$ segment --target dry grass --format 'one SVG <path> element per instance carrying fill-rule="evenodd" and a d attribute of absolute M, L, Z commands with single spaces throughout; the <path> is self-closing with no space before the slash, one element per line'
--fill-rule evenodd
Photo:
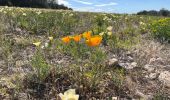
<path fill-rule="evenodd" d="M 169 64 L 170 50 L 168 45 L 159 43 L 151 38 L 149 39 L 144 37 L 143 32 L 150 36 L 151 35 L 147 33 L 149 29 L 140 31 L 141 27 L 139 21 L 146 22 L 152 22 L 152 20 L 156 20 L 160 18 L 147 16 L 145 17 L 133 15 L 125 15 L 105 14 L 84 12 L 52 11 L 48 10 L 34 9 L 6 8 L 7 13 L 1 12 L 0 15 L 1 19 L 3 19 L 0 23 L 0 46 L 0 77 L 1 75 L 0 82 L 5 84 L 0 84 L 0 99 L 18 99 L 22 100 L 39 99 L 59 99 L 58 94 L 72 88 L 76 89 L 76 93 L 80 95 L 80 100 L 98 99 L 105 100 L 114 97 L 127 98 L 131 99 L 134 98 L 138 99 L 144 96 L 141 92 L 145 93 L 154 92 L 147 89 L 152 89 L 157 90 L 158 82 L 145 80 L 143 67 L 147 64 L 159 65 L 157 64 L 165 65 Z M 92 29 L 93 35 L 97 35 L 102 32 L 105 32 L 105 36 L 103 36 L 103 41 L 100 46 L 92 48 L 82 43 L 74 43 L 73 41 L 69 44 L 62 44 L 61 37 L 69 35 L 79 34 Z M 121 66 L 108 66 L 107 61 L 113 57 L 124 61 L 129 62 L 129 55 L 132 56 L 137 65 L 137 69 L 127 70 Z M 113 26 L 112 35 L 107 37 L 107 26 Z M 35 47 L 32 43 L 41 41 L 40 47 Z M 54 37 L 53 42 L 48 39 L 49 35 Z M 42 48 L 46 43 L 50 43 L 46 48 Z M 40 11 L 40 16 L 36 13 Z M 157 58 L 162 59 L 157 62 Z M 145 85 L 149 87 L 142 87 Z"/>

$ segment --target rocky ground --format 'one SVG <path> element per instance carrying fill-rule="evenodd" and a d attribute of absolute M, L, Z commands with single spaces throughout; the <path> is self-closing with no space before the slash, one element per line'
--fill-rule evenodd
<path fill-rule="evenodd" d="M 126 73 L 126 75 L 125 80 L 123 84 L 125 88 L 124 89 L 124 93 L 126 93 L 131 99 L 134 98 L 143 97 L 144 99 L 145 100 L 149 100 L 153 98 L 163 96 L 160 98 L 165 98 L 163 99 L 155 99 L 158 100 L 166 100 L 170 99 L 170 58 L 170 45 L 168 44 L 162 44 L 153 40 L 148 40 L 145 38 L 141 43 L 133 47 L 133 49 L 128 51 L 129 50 L 118 50 L 114 52 L 110 52 L 108 48 L 108 54 L 109 54 L 106 60 L 107 65 L 111 67 L 115 66 L 119 68 L 119 67 L 125 69 Z M 8 64 L 3 57 L 0 57 L 0 85 L 2 88 L 0 91 L 2 92 L 3 90 L 4 94 L 0 94 L 0 98 L 3 99 L 10 99 L 12 95 L 12 97 L 17 97 L 13 95 L 10 94 L 14 94 L 18 91 L 12 89 L 16 89 L 18 84 L 22 83 L 25 75 L 31 73 L 33 70 L 29 62 L 34 53 L 34 46 L 28 43 L 28 45 L 23 48 L 13 48 L 14 52 L 10 55 L 8 59 Z M 69 66 L 69 63 L 72 62 L 72 61 L 69 56 L 65 56 L 59 53 L 57 54 L 57 53 L 52 55 L 49 59 L 49 63 L 55 65 L 59 64 L 65 66 Z M 24 34 L 24 32 L 19 29 L 16 30 L 17 35 L 11 34 L 5 34 L 9 37 L 10 36 L 17 45 L 22 45 L 23 41 L 22 38 L 29 36 L 27 35 L 29 34 Z M 28 97 L 27 93 L 18 93 L 17 95 L 20 99 L 21 100 L 26 100 Z M 1 56 L 3 52 L 3 48 L 1 46 L 0 50 L 0 54 Z M 27 92 L 32 90 L 26 90 Z"/>

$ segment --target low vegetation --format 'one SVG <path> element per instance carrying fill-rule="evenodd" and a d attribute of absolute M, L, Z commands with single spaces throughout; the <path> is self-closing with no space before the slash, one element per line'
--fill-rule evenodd
<path fill-rule="evenodd" d="M 146 74 L 151 74 L 143 67 L 148 64 L 152 64 L 152 59 L 157 59 L 159 55 L 157 54 L 161 52 L 164 60 L 161 64 L 165 66 L 169 64 L 169 57 L 168 53 L 164 53 L 170 51 L 169 44 L 165 41 L 169 41 L 170 37 L 170 31 L 169 18 L 149 16 L 127 15 L 100 13 L 66 11 L 58 10 L 60 11 L 27 8 L 1 7 L 0 12 L 1 21 L 0 24 L 0 66 L 0 99 L 11 99 L 28 100 L 32 99 L 55 100 L 65 100 L 69 99 L 78 100 L 94 100 L 98 99 L 107 100 L 113 100 L 119 98 L 134 99 L 147 99 L 151 98 L 156 100 L 165 99 L 169 99 L 169 89 L 166 84 L 162 83 L 157 79 L 153 80 L 146 78 Z M 162 47 L 167 44 L 166 48 Z"/>

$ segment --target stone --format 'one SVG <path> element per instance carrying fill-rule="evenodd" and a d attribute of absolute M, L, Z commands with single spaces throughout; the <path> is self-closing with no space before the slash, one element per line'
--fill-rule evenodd
<path fill-rule="evenodd" d="M 132 61 L 134 61 L 133 57 L 129 56 L 127 57 L 128 61 L 134 62 Z"/>
<path fill-rule="evenodd" d="M 137 87 L 137 83 L 133 80 L 131 76 L 126 76 L 125 81 L 126 85 L 131 92 L 134 93 L 135 93 L 134 89 L 135 91 Z"/>
<path fill-rule="evenodd" d="M 21 100 L 22 99 L 23 100 L 27 100 L 28 98 L 27 99 L 27 94 L 25 93 L 19 93 L 18 96 L 20 99 Z"/>
<path fill-rule="evenodd" d="M 144 100 L 152 100 L 153 96 L 151 95 L 146 95 L 140 91 L 138 90 L 136 90 L 136 95 L 140 97 Z"/>
<path fill-rule="evenodd" d="M 170 65 L 166 65 L 164 68 L 165 70 L 170 71 Z"/>
<path fill-rule="evenodd" d="M 0 73 L 4 70 L 0 68 Z"/>
<path fill-rule="evenodd" d="M 156 79 L 158 75 L 157 73 L 150 73 L 149 76 L 150 79 Z"/>
<path fill-rule="evenodd" d="M 130 67 L 130 63 L 119 63 L 119 65 L 126 69 L 132 69 L 134 68 Z"/>
<path fill-rule="evenodd" d="M 156 58 L 152 58 L 149 60 L 149 64 L 150 64 L 156 61 Z"/>
<path fill-rule="evenodd" d="M 162 72 L 161 72 L 158 78 L 159 80 L 163 82 L 165 86 L 170 87 L 170 72 L 168 71 L 164 71 Z"/>
<path fill-rule="evenodd" d="M 132 62 L 131 65 L 133 68 L 136 67 L 137 67 L 137 63 L 136 62 Z"/>
<path fill-rule="evenodd" d="M 112 100 L 118 100 L 118 97 L 112 97 Z"/>
<path fill-rule="evenodd" d="M 131 62 L 133 63 L 120 63 L 118 64 L 124 68 L 129 70 L 134 68 L 137 67 L 137 63 L 135 62 Z"/>
<path fill-rule="evenodd" d="M 18 32 L 19 32 L 23 31 L 19 28 L 14 29 Z"/>
<path fill-rule="evenodd" d="M 144 66 L 144 69 L 148 71 L 149 72 L 153 72 L 155 69 L 153 65 L 150 65 L 148 64 Z"/>
<path fill-rule="evenodd" d="M 109 66 L 114 66 L 118 65 L 118 59 L 114 58 L 113 58 L 109 60 L 108 63 Z"/>
<path fill-rule="evenodd" d="M 164 62 L 162 58 L 161 57 L 153 58 L 155 57 L 152 58 L 149 60 L 149 64 L 156 64 L 154 63 L 159 64 L 164 64 Z"/>

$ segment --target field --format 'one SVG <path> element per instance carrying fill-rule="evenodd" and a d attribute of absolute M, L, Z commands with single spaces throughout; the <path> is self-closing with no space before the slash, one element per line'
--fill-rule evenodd
<path fill-rule="evenodd" d="M 57 10 L 33 9 L 27 8 L 0 7 L 0 86 L 0 100 L 115 100 L 119 99 L 152 100 L 170 100 L 170 28 L 170 18 L 149 16 L 143 16 L 123 14 L 94 13 L 86 12 L 80 12 Z"/>

